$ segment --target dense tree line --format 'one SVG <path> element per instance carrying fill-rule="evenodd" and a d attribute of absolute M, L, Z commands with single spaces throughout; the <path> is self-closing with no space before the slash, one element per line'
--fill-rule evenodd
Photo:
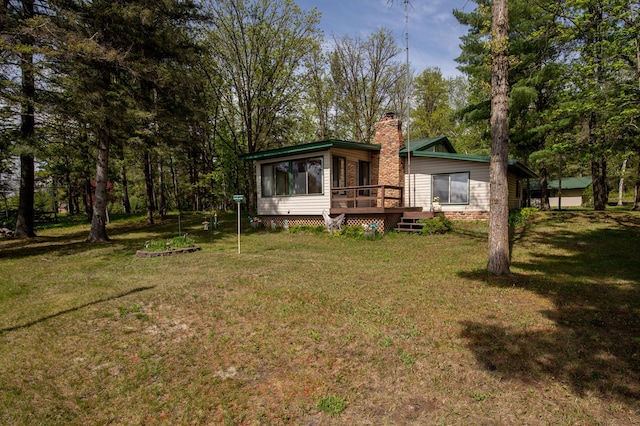
<path fill-rule="evenodd" d="M 626 0 L 540 0 L 536 1 L 510 0 L 509 5 L 509 55 L 511 67 L 509 79 L 510 93 L 509 109 L 511 153 L 539 171 L 543 187 L 549 175 L 591 175 L 593 182 L 593 203 L 596 210 L 605 210 L 609 192 L 615 185 L 616 178 L 625 177 L 616 170 L 631 157 L 637 164 L 640 139 L 640 61 L 638 16 L 640 9 L 639 3 Z M 466 121 L 481 129 L 480 136 L 489 134 L 489 108 L 491 0 L 476 0 L 477 6 L 472 12 L 454 11 L 458 21 L 470 27 L 462 42 L 462 54 L 458 59 L 461 69 L 469 78 L 470 86 L 469 103 L 463 113 Z M 637 174 L 631 181 L 638 193 Z M 637 195 L 634 206 L 639 207 Z"/>
<path fill-rule="evenodd" d="M 234 193 L 255 194 L 254 170 L 237 161 L 238 154 L 331 137 L 370 141 L 375 120 L 394 102 L 402 102 L 397 81 L 404 68 L 394 58 L 400 51 L 388 30 L 381 30 L 365 39 L 336 39 L 334 51 L 322 51 L 318 10 L 303 11 L 291 0 L 227 0 L 207 2 L 168 0 L 157 1 L 4 0 L 0 9 L 2 41 L 1 100 L 3 119 L 0 138 L 2 171 L 21 175 L 16 230 L 20 237 L 34 236 L 35 211 L 55 209 L 51 202 L 33 194 L 52 193 L 54 203 L 63 203 L 71 214 L 85 214 L 93 221 L 88 241 L 107 241 L 108 209 L 122 211 L 145 210 L 150 223 L 170 210 L 227 209 Z"/>
<path fill-rule="evenodd" d="M 20 177 L 19 194 L 12 201 L 17 211 L 16 234 L 23 237 L 34 236 L 35 213 L 63 202 L 71 214 L 85 214 L 93 221 L 89 241 L 108 240 L 105 225 L 109 212 L 146 211 L 150 224 L 170 210 L 224 209 L 231 206 L 233 193 L 245 193 L 252 202 L 256 189 L 252 168 L 236 160 L 239 154 L 329 138 L 370 142 L 374 124 L 386 109 L 396 111 L 406 120 L 407 70 L 399 55 L 402 51 L 388 30 L 381 29 L 367 37 L 324 37 L 319 28 L 320 12 L 301 10 L 293 0 L 146 1 L 140 0 L 3 0 L 0 4 L 0 117 L 0 172 Z M 637 155 L 640 150 L 638 116 L 640 85 L 638 5 L 627 0 L 602 1 L 590 0 L 509 1 L 509 127 L 510 153 L 540 171 L 541 177 L 556 175 L 560 157 L 568 173 L 593 175 L 595 208 L 603 209 L 611 182 L 611 164 L 625 164 L 637 189 Z M 436 66 L 414 75 L 411 91 L 411 139 L 447 134 L 462 153 L 490 153 L 491 0 L 476 0 L 477 7 L 468 12 L 454 11 L 458 20 L 469 27 L 458 63 L 465 78 L 444 78 Z M 7 181 L 0 181 L 5 211 L 9 211 Z"/>

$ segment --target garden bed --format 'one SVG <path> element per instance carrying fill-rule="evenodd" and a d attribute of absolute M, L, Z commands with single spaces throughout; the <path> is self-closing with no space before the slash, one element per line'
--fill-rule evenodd
<path fill-rule="evenodd" d="M 139 250 L 135 253 L 137 257 L 146 258 L 166 256 L 189 253 L 195 252 L 201 250 L 201 247 L 195 246 L 196 247 L 179 248 L 170 250 L 160 251 L 151 251 Z"/>

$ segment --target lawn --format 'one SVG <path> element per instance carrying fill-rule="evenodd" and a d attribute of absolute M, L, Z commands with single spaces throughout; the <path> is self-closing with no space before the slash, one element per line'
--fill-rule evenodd
<path fill-rule="evenodd" d="M 88 224 L 71 223 L 39 230 L 34 241 L 0 240 L 0 425 L 85 425 L 90 424 L 139 425 L 309 425 L 488 424 L 623 425 L 640 423 L 640 214 L 633 212 L 542 212 L 514 235 L 512 278 L 495 278 L 486 275 L 486 223 L 456 223 L 452 234 L 424 236 L 391 234 L 375 241 L 301 232 L 295 233 L 245 230 L 238 255 L 234 214 L 221 216 L 220 229 L 202 231 L 203 216 L 192 214 L 147 227 L 142 220 L 116 220 L 108 226 L 111 244 L 87 244 Z M 147 241 L 167 239 L 186 232 L 203 250 L 176 256 L 139 258 L 134 255 Z"/>

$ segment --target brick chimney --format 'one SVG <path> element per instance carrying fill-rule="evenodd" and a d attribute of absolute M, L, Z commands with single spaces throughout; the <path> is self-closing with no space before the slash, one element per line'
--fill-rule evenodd
<path fill-rule="evenodd" d="M 381 145 L 378 167 L 378 181 L 373 184 L 404 187 L 405 177 L 405 171 L 404 162 L 399 155 L 399 150 L 406 145 L 401 128 L 402 122 L 396 118 L 394 113 L 386 113 L 380 122 L 375 124 L 375 134 L 372 143 Z M 372 169 L 375 169 L 375 164 L 372 164 Z"/>

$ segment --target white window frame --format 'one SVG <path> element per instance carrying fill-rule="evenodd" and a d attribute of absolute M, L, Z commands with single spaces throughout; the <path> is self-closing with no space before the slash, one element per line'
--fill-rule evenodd
<path fill-rule="evenodd" d="M 468 205 L 470 198 L 470 172 L 457 172 L 451 173 L 436 174 L 432 175 L 432 199 L 438 198 L 440 203 L 444 205 Z M 463 183 L 466 187 L 464 191 L 459 190 L 457 187 L 461 185 Z M 455 200 L 452 202 L 452 187 L 455 195 Z M 466 182 L 460 181 L 462 177 L 466 177 Z M 442 187 L 445 183 L 445 177 L 446 179 L 446 191 Z M 436 182 L 438 182 L 438 190 Z"/>
<path fill-rule="evenodd" d="M 323 156 L 317 156 L 272 162 L 261 164 L 260 170 L 261 176 L 261 194 L 263 198 L 298 196 L 313 196 L 322 195 L 324 191 L 324 184 L 323 179 L 324 173 L 323 160 Z M 309 193 L 309 188 L 310 178 L 308 170 L 299 171 L 297 165 L 304 162 L 308 163 L 313 162 L 319 163 L 319 174 L 317 183 L 320 187 L 320 192 L 315 192 Z"/>

